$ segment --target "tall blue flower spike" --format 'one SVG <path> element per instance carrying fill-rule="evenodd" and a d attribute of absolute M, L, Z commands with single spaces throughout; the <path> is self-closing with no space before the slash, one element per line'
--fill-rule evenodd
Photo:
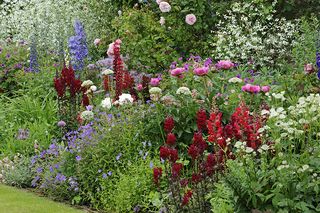
<path fill-rule="evenodd" d="M 73 65 L 74 70 L 79 71 L 83 70 L 85 66 L 84 60 L 88 55 L 88 49 L 87 45 L 86 36 L 84 28 L 82 24 L 79 20 L 76 20 L 74 26 L 75 34 L 76 35 L 69 38 L 69 46 L 71 57 L 72 67 Z"/>

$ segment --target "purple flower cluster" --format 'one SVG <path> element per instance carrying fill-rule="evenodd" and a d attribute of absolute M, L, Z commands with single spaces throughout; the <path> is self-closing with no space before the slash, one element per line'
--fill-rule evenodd
<path fill-rule="evenodd" d="M 319 80 L 320 78 L 320 29 L 318 35 L 317 43 L 316 46 L 317 44 L 316 57 L 316 63 L 318 68 L 318 72 L 317 75 Z"/>
<path fill-rule="evenodd" d="M 88 49 L 87 45 L 86 36 L 83 25 L 82 24 L 79 20 L 76 20 L 74 26 L 75 34 L 76 35 L 69 38 L 69 47 L 72 58 L 72 65 L 74 69 L 74 70 L 79 71 L 83 70 L 85 66 L 84 60 L 88 55 Z"/>
<path fill-rule="evenodd" d="M 33 37 L 32 40 L 30 48 L 30 66 L 29 71 L 32 72 L 39 72 L 38 55 L 37 49 L 37 45 L 35 37 Z"/>

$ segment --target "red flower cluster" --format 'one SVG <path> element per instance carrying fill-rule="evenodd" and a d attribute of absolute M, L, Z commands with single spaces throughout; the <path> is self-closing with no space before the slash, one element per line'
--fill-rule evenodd
<path fill-rule="evenodd" d="M 201 109 L 197 112 L 197 116 L 196 116 L 198 131 L 200 131 L 201 132 L 206 130 L 207 128 L 207 115 L 205 110 Z"/>
<path fill-rule="evenodd" d="M 176 162 L 178 159 L 178 151 L 176 149 L 167 147 L 165 146 L 161 146 L 160 149 L 160 158 L 164 160 L 168 160 L 167 159 L 172 163 Z"/>
<path fill-rule="evenodd" d="M 237 139 L 238 140 L 245 141 L 247 142 L 247 146 L 252 148 L 256 150 L 261 144 L 260 133 L 258 133 L 258 131 L 262 126 L 262 121 L 260 117 L 255 117 L 251 115 L 250 114 L 249 108 L 243 103 L 238 107 L 237 107 L 235 111 L 232 115 L 231 117 L 231 121 L 228 128 L 228 135 Z"/>
<path fill-rule="evenodd" d="M 192 197 L 192 193 L 193 194 L 191 190 L 188 190 L 184 195 L 182 202 L 181 206 L 182 205 L 183 206 L 187 205 Z"/>
<path fill-rule="evenodd" d="M 61 76 L 59 78 L 58 75 L 54 79 L 54 86 L 57 93 L 59 97 L 63 97 L 65 94 L 67 88 L 69 88 L 70 94 L 72 97 L 76 95 L 76 93 L 82 92 L 81 91 L 81 84 L 82 84 L 81 80 L 75 78 L 75 73 L 71 66 L 69 68 L 65 67 L 64 67 L 61 72 Z"/>
<path fill-rule="evenodd" d="M 211 142 L 218 144 L 220 148 L 224 149 L 226 146 L 226 139 L 224 133 L 224 128 L 222 124 L 222 113 L 220 112 L 213 112 L 210 114 L 210 118 L 207 122 L 208 126 L 208 130 L 209 134 L 208 141 Z"/>
<path fill-rule="evenodd" d="M 134 79 L 130 74 L 129 72 L 124 72 L 123 79 L 122 89 L 127 90 L 128 90 L 134 86 Z"/>
<path fill-rule="evenodd" d="M 183 164 L 181 163 L 174 163 L 172 166 L 172 177 L 175 178 L 179 177 L 180 175 L 180 171 L 182 170 L 183 166 Z"/>
<path fill-rule="evenodd" d="M 123 62 L 121 58 L 120 51 L 121 40 L 119 39 L 117 39 L 114 43 L 114 59 L 113 63 L 115 76 L 116 80 L 116 92 L 115 99 L 118 100 L 120 95 L 122 95 L 123 79 Z"/>
<path fill-rule="evenodd" d="M 176 136 L 172 133 L 168 133 L 167 136 L 166 144 L 170 146 L 174 146 L 176 141 Z"/>
<path fill-rule="evenodd" d="M 153 169 L 153 174 L 154 182 L 157 186 L 159 183 L 159 179 L 161 178 L 162 174 L 162 168 L 157 168 L 157 167 Z"/>
<path fill-rule="evenodd" d="M 194 135 L 193 139 L 193 143 L 189 146 L 188 153 L 190 157 L 194 160 L 196 159 L 203 154 L 203 153 L 208 147 L 208 145 L 203 138 L 202 133 L 200 132 L 195 132 Z"/>
<path fill-rule="evenodd" d="M 174 127 L 174 119 L 170 116 L 166 118 L 164 122 L 164 129 L 166 133 L 172 132 L 172 131 Z"/>

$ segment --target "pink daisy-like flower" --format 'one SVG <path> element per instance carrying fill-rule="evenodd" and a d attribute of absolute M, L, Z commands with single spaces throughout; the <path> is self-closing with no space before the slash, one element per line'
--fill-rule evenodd
<path fill-rule="evenodd" d="M 189 25 L 194 25 L 196 23 L 197 19 L 195 15 L 193 14 L 188 14 L 187 16 L 186 14 L 185 22 Z"/>

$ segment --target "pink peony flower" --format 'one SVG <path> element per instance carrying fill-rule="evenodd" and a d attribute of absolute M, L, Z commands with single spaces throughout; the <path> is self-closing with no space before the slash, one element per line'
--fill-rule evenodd
<path fill-rule="evenodd" d="M 144 90 L 143 89 L 143 85 L 142 84 L 138 84 L 137 86 L 137 90 L 140 91 Z"/>
<path fill-rule="evenodd" d="M 304 70 L 306 74 L 310 74 L 314 72 L 315 70 L 313 64 L 305 64 L 304 66 Z"/>
<path fill-rule="evenodd" d="M 202 67 L 194 69 L 194 74 L 200 76 L 202 76 L 207 75 L 207 74 L 209 70 L 209 68 L 207 67 Z"/>
<path fill-rule="evenodd" d="M 195 15 L 193 14 L 188 14 L 187 16 L 186 14 L 185 22 L 189 25 L 194 25 L 196 23 L 197 19 Z"/>
<path fill-rule="evenodd" d="M 247 84 L 243 86 L 242 87 L 242 91 L 247 92 L 249 92 L 252 85 L 251 84 Z"/>
<path fill-rule="evenodd" d="M 159 7 L 161 12 L 170 12 L 171 8 L 170 4 L 166 2 L 162 1 L 164 2 L 160 2 Z"/>
<path fill-rule="evenodd" d="M 97 46 L 101 44 L 101 39 L 98 39 L 98 38 L 94 40 L 94 45 Z"/>
<path fill-rule="evenodd" d="M 222 69 L 227 70 L 232 68 L 236 65 L 235 64 L 228 60 L 221 60 L 217 63 L 215 64 L 217 65 L 215 65 L 217 69 Z"/>
<path fill-rule="evenodd" d="M 172 70 L 171 69 L 170 74 L 173 76 L 181 76 L 185 70 L 184 68 L 176 68 Z"/>
<path fill-rule="evenodd" d="M 270 91 L 270 86 L 262 86 L 261 89 L 264 93 L 266 93 Z"/>
<path fill-rule="evenodd" d="M 150 85 L 155 87 L 159 85 L 160 84 L 160 80 L 157 78 L 151 78 L 150 83 Z"/>
<path fill-rule="evenodd" d="M 250 87 L 250 92 L 253 93 L 259 93 L 261 90 L 260 86 L 256 85 L 254 85 Z"/>

